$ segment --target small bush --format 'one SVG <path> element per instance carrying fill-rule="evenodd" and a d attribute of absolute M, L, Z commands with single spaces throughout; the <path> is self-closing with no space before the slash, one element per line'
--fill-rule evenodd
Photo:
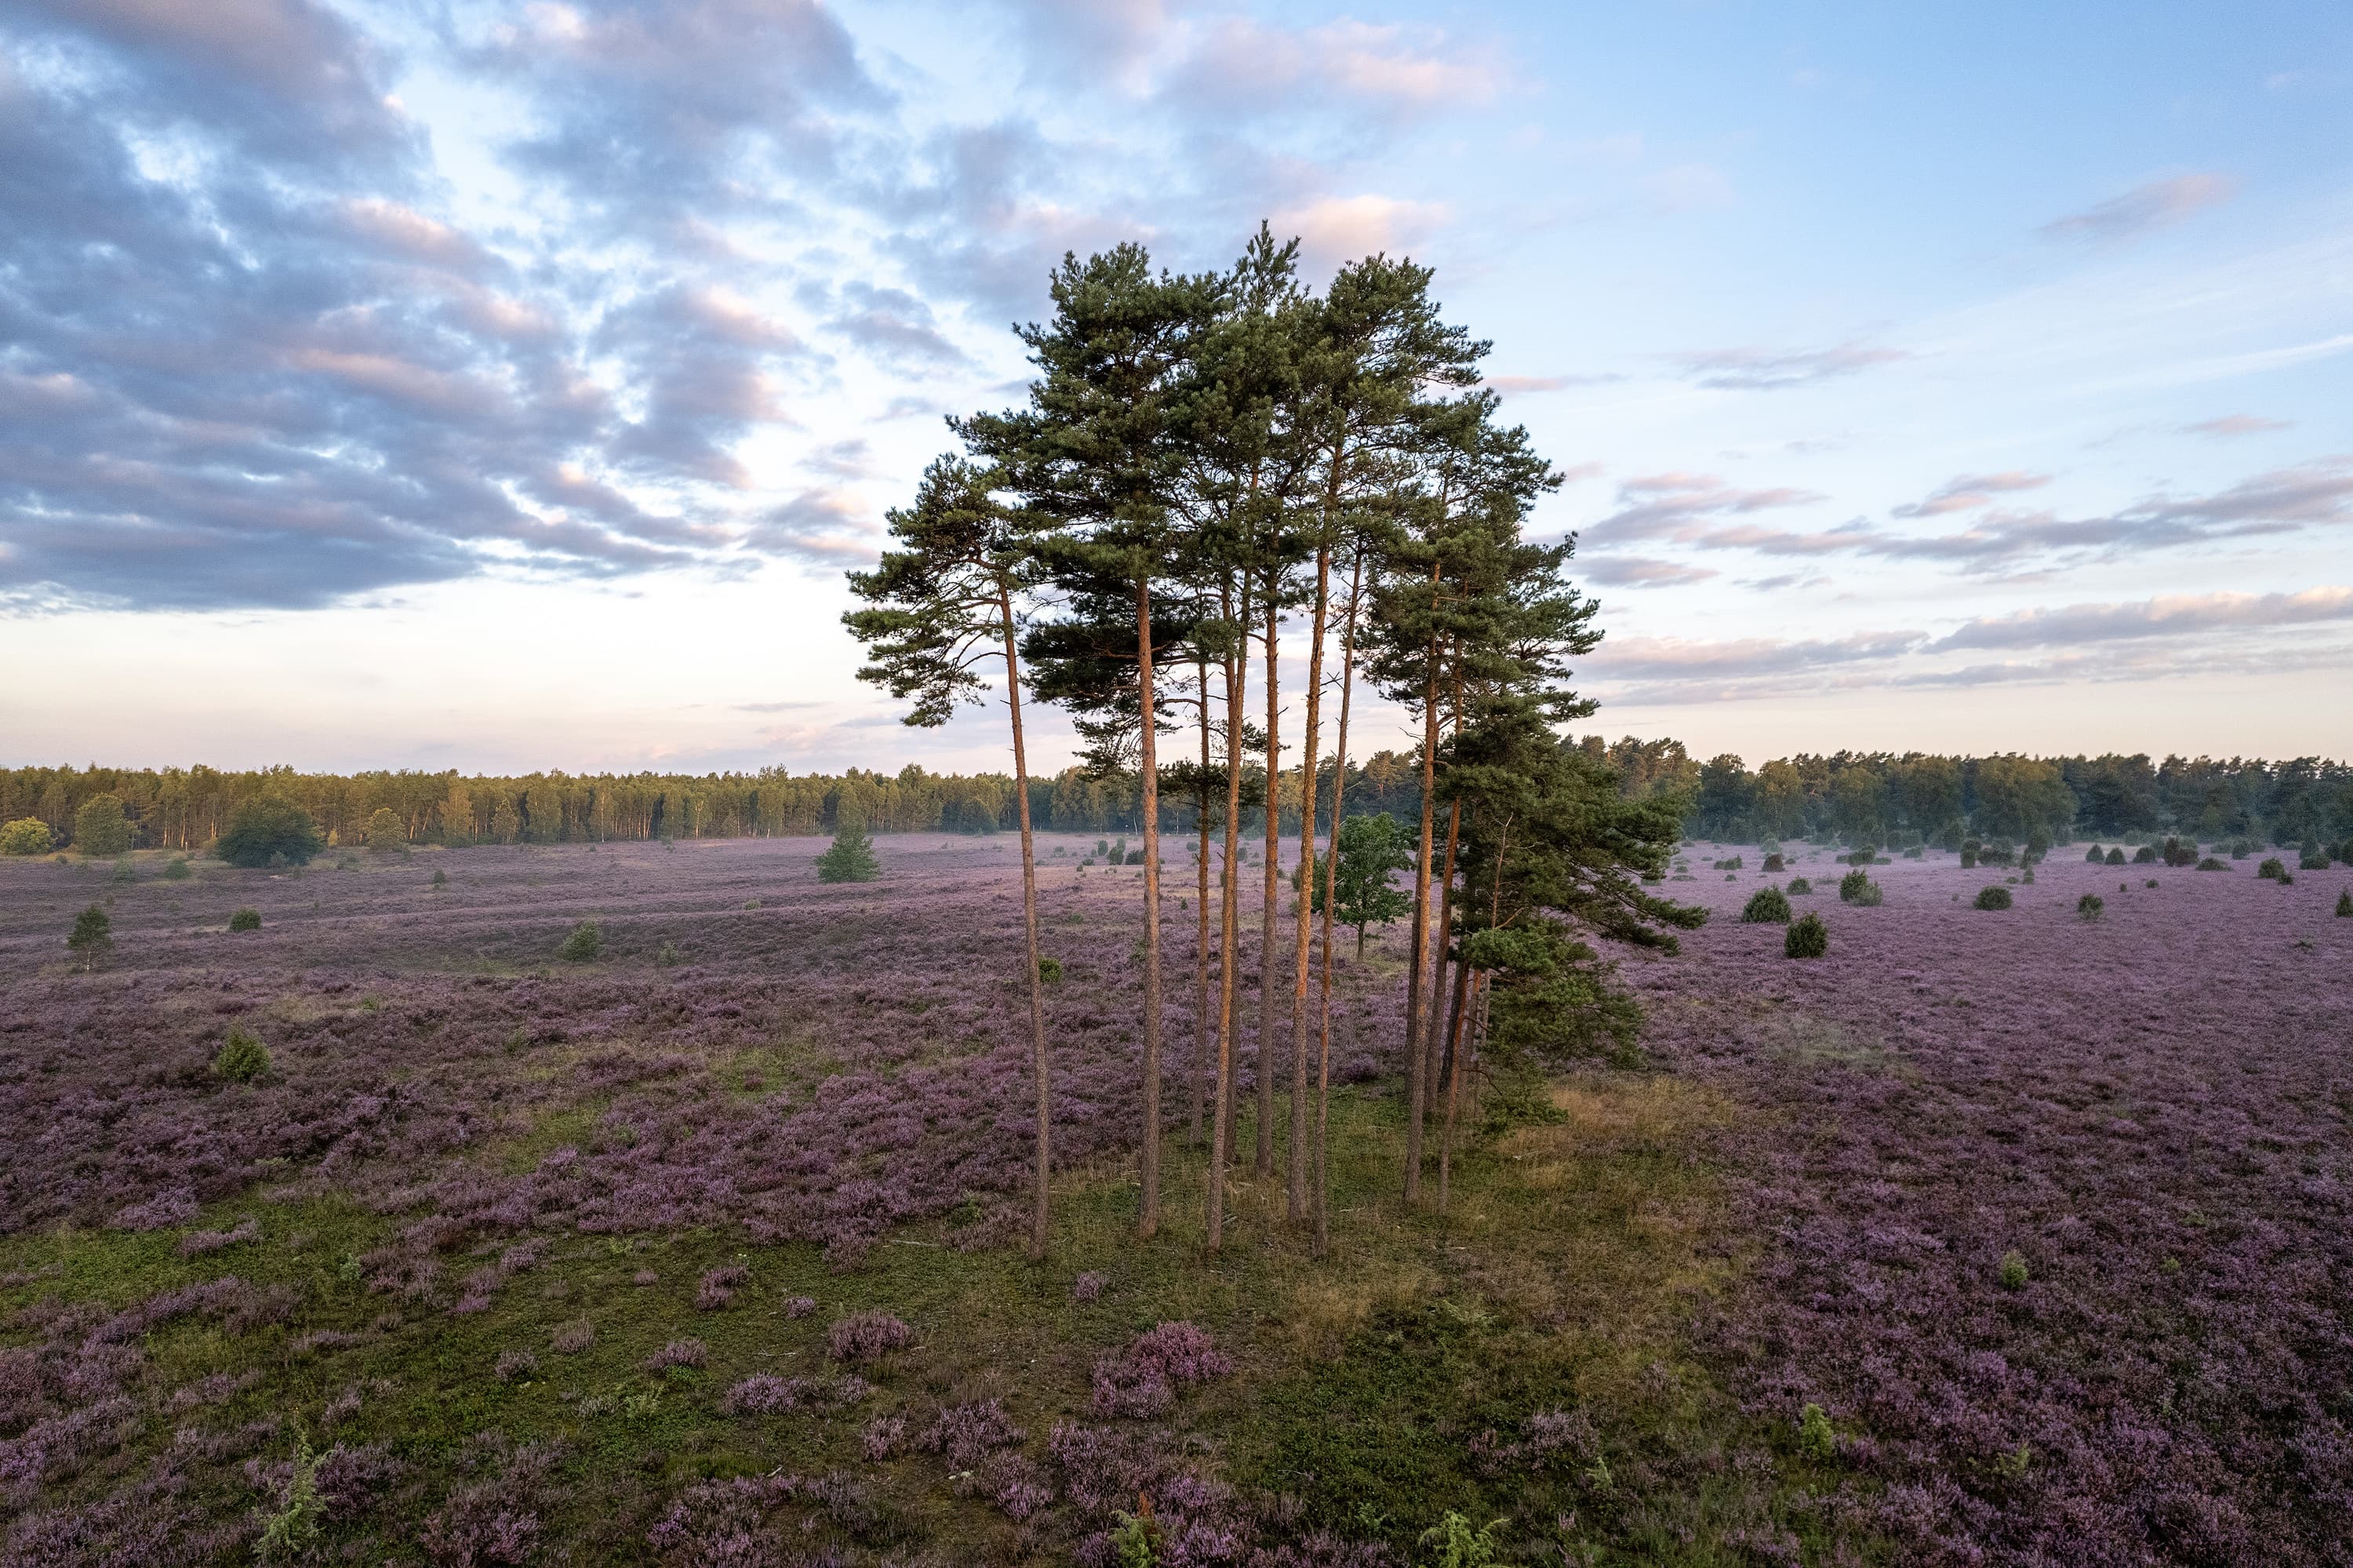
<path fill-rule="evenodd" d="M 2101 846 L 2094 842 L 2089 848 L 2084 858 L 2086 863 L 2099 864 L 2104 863 L 2105 853 Z"/>
<path fill-rule="evenodd" d="M 1842 902 L 1854 902 L 1865 888 L 1871 885 L 1871 879 L 1868 873 L 1859 868 L 1844 874 L 1840 881 L 1839 894 Z"/>
<path fill-rule="evenodd" d="M 2228 869 L 2227 863 L 2220 859 L 2210 856 L 2200 861 L 2195 868 L 2200 872 L 2215 871 L 2224 871 Z"/>
<path fill-rule="evenodd" d="M 1737 855 L 1712 862 L 1713 869 L 1722 872 L 1736 872 L 1744 868 L 1743 857 Z"/>
<path fill-rule="evenodd" d="M 2299 857 L 2298 870 L 2308 872 L 2327 870 L 2332 863 L 2332 857 L 2327 853 L 2306 853 Z"/>
<path fill-rule="evenodd" d="M 259 930 L 262 923 L 258 910 L 248 907 L 236 910 L 229 918 L 227 930 L 234 933 Z"/>
<path fill-rule="evenodd" d="M 1809 895 L 1815 890 L 1810 879 L 1801 876 L 1791 880 L 1785 890 L 1791 896 Z"/>
<path fill-rule="evenodd" d="M 2013 896 L 2006 885 L 1993 885 L 1982 889 L 1974 900 L 1974 907 L 1982 910 L 2005 910 L 2013 907 Z"/>
<path fill-rule="evenodd" d="M 879 879 L 881 870 L 863 825 L 854 820 L 841 824 L 830 846 L 817 859 L 818 880 L 828 884 L 866 883 Z"/>
<path fill-rule="evenodd" d="M 1778 852 L 1765 855 L 1761 869 L 1767 874 L 1778 874 L 1785 870 L 1785 857 Z"/>
<path fill-rule="evenodd" d="M 100 793 L 85 801 L 76 813 L 74 824 L 74 848 L 85 856 L 110 857 L 124 853 L 131 847 L 132 829 L 120 798 L 111 793 Z"/>
<path fill-rule="evenodd" d="M 249 1084 L 269 1071 L 271 1065 L 270 1054 L 257 1036 L 240 1025 L 232 1027 L 224 1044 L 213 1060 L 212 1071 L 218 1078 L 241 1084 Z"/>
<path fill-rule="evenodd" d="M 2353 917 L 2353 890 L 2341 891 L 2334 911 L 2337 917 Z"/>
<path fill-rule="evenodd" d="M 2105 863 L 2114 866 L 2120 866 L 2126 863 L 2126 857 L 2121 848 L 2110 848 L 2105 858 Z"/>
<path fill-rule="evenodd" d="M 584 920 L 577 924 L 556 949 L 556 957 L 565 962 L 583 963 L 596 961 L 601 951 L 601 928 L 594 920 Z"/>
<path fill-rule="evenodd" d="M 1786 895 L 1778 888 L 1765 887 L 1754 894 L 1743 908 L 1740 918 L 1743 923 L 1773 923 L 1787 924 L 1791 918 L 1791 907 Z"/>
<path fill-rule="evenodd" d="M 1841 858 L 1843 863 L 1854 866 L 1865 866 L 1876 863 L 1878 859 L 1874 849 L 1866 847 L 1855 851 Z"/>
<path fill-rule="evenodd" d="M 174 856 L 166 865 L 162 874 L 164 879 L 174 881 L 188 879 L 192 874 L 187 859 L 184 856 Z"/>
<path fill-rule="evenodd" d="M 2242 837 L 2233 840 L 2230 847 L 2230 853 L 2233 859 L 2248 858 L 2253 852 L 2255 846 L 2250 839 Z"/>
<path fill-rule="evenodd" d="M 430 881 L 430 886 L 438 887 L 446 885 L 448 880 L 445 870 L 437 868 L 434 872 Z"/>
<path fill-rule="evenodd" d="M 1827 928 L 1817 915 L 1809 913 L 1790 925 L 1785 938 L 1785 956 L 1791 959 L 1816 959 L 1825 956 L 1828 948 Z"/>
<path fill-rule="evenodd" d="M 227 863 L 248 868 L 305 863 L 324 846 L 324 836 L 301 806 L 277 797 L 259 797 L 241 803 L 215 844 L 216 852 Z"/>
<path fill-rule="evenodd" d="M 93 904 L 79 913 L 65 943 L 69 949 L 81 958 L 86 967 L 92 964 L 111 948 L 111 919 L 99 905 Z"/>
<path fill-rule="evenodd" d="M 12 821 L 0 827 L 0 854 L 15 856 L 33 856 L 48 853 L 53 847 L 53 836 L 47 823 L 41 819 L 27 817 Z"/>
<path fill-rule="evenodd" d="M 880 1310 L 865 1310 L 839 1319 L 830 1326 L 827 1340 L 830 1358 L 852 1365 L 868 1363 L 905 1347 L 913 1340 L 913 1330 L 900 1319 Z"/>
<path fill-rule="evenodd" d="M 1827 1461 L 1835 1455 L 1835 1435 L 1824 1409 L 1818 1404 L 1809 1403 L 1803 1408 L 1799 1420 L 1799 1448 L 1810 1457 L 1820 1461 Z"/>
<path fill-rule="evenodd" d="M 2030 1278 L 2028 1264 L 2022 1255 L 2013 1250 L 2005 1254 L 2000 1265 L 2000 1280 L 2003 1288 L 2013 1291 L 2022 1288 Z"/>
<path fill-rule="evenodd" d="M 655 959 L 656 965 L 662 967 L 672 967 L 682 961 L 682 956 L 675 942 L 665 940 L 658 950 Z"/>
<path fill-rule="evenodd" d="M 701 1368 L 706 1363 L 708 1353 L 706 1343 L 700 1339 L 683 1338 L 667 1343 L 646 1359 L 644 1369 L 650 1372 L 660 1372 L 675 1368 Z"/>
<path fill-rule="evenodd" d="M 2087 922 L 2096 921 L 2100 918 L 2104 910 L 2104 900 L 2097 895 L 2087 893 L 2079 897 L 2076 909 L 2079 919 Z"/>
<path fill-rule="evenodd" d="M 2287 874 L 2284 862 L 2275 856 L 2264 860 L 2260 863 L 2256 874 L 2259 879 L 2276 880 L 2284 880 Z"/>
<path fill-rule="evenodd" d="M 1978 863 L 1978 857 L 1977 850 L 1973 848 L 1964 848 L 1960 854 L 1960 863 L 1963 869 L 1975 869 Z"/>
<path fill-rule="evenodd" d="M 1059 959 L 1049 956 L 1039 958 L 1038 961 L 1039 978 L 1042 983 L 1051 985 L 1059 982 L 1063 977 L 1063 966 Z"/>
<path fill-rule="evenodd" d="M 2145 864 L 2157 863 L 2160 858 L 2156 846 L 2144 844 L 2137 850 L 2132 858 L 2131 864 Z"/>

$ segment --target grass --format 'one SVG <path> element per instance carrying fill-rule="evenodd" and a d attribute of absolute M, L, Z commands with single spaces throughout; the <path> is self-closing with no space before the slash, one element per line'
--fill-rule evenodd
<path fill-rule="evenodd" d="M 1747 1424 L 1685 1346 L 1690 1316 L 1736 1275 L 1707 1139 L 1738 1114 L 1722 1097 L 1663 1074 L 1594 1071 L 1555 1085 L 1540 1121 L 1487 1128 L 1459 1149 L 1449 1217 L 1405 1208 L 1397 1195 L 1403 1117 L 1395 1093 L 1344 1089 L 1334 1102 L 1334 1254 L 1319 1263 L 1283 1217 L 1282 1179 L 1232 1178 L 1223 1254 L 1202 1251 L 1202 1159 L 1171 1138 L 1162 1235 L 1135 1243 L 1134 1171 L 1115 1164 L 1064 1173 L 1049 1259 L 1032 1266 L 1012 1249 L 960 1252 L 944 1244 L 954 1219 L 887 1235 L 856 1273 L 831 1274 L 814 1245 L 748 1246 L 734 1234 L 545 1237 L 540 1261 L 467 1317 L 368 1292 L 353 1264 L 402 1223 L 332 1200 L 273 1202 L 268 1191 L 212 1208 L 185 1229 L 223 1228 L 258 1213 L 262 1238 L 192 1259 L 177 1255 L 177 1234 L 57 1231 L 0 1241 L 0 1272 L 45 1274 L 0 1292 L 0 1305 L 22 1308 L 50 1294 L 121 1308 L 172 1287 L 230 1274 L 289 1292 L 289 1319 L 237 1335 L 219 1323 L 181 1320 L 148 1337 L 153 1387 L 171 1390 L 222 1371 L 262 1375 L 217 1411 L 181 1418 L 220 1428 L 280 1416 L 259 1456 L 290 1459 L 297 1441 L 384 1444 L 415 1469 L 413 1482 L 364 1524 L 329 1520 L 328 1547 L 373 1550 L 415 1540 L 476 1433 L 562 1441 L 567 1457 L 543 1528 L 579 1561 L 646 1561 L 646 1531 L 675 1490 L 699 1478 L 848 1467 L 877 1479 L 899 1536 L 954 1545 L 958 1561 L 1049 1562 L 1004 1518 L 946 1484 L 941 1459 L 918 1454 L 870 1469 L 857 1455 L 857 1429 L 876 1411 L 997 1396 L 1039 1455 L 1057 1419 L 1085 1418 L 1093 1358 L 1162 1319 L 1199 1322 L 1236 1359 L 1237 1373 L 1185 1400 L 1174 1419 L 1247 1492 L 1290 1498 L 1304 1523 L 1408 1549 L 1445 1513 L 1514 1520 L 1518 1539 L 1590 1563 L 1743 1561 L 1729 1538 L 1763 1519 L 1823 1517 L 1782 1503 L 1820 1478 L 1794 1437 Z M 829 1321 L 870 1306 L 897 1313 L 919 1336 L 880 1373 L 867 1404 L 839 1414 L 723 1415 L 719 1395 L 750 1372 L 819 1375 Z M 1584 1412 L 1599 1445 L 1567 1467 L 1481 1462 L 1535 1414 Z M 578 1137 L 595 1111 L 574 1106 L 486 1155 L 511 1163 Z M 220 1517 L 249 1512 L 262 1499 L 227 1463 L 200 1475 L 192 1501 Z M 727 1310 L 694 1309 L 700 1274 L 730 1262 L 751 1271 Z M 666 1341 L 691 1334 L 710 1345 L 705 1367 L 647 1373 L 644 1360 Z M 585 1316 L 596 1330 L 592 1348 L 568 1356 L 553 1349 L 556 1330 Z M 440 1262 L 448 1286 L 498 1254 L 461 1244 Z M 492 1374 L 501 1351 L 535 1353 L 537 1370 L 506 1384 Z M 353 1385 L 365 1391 L 359 1414 L 331 1428 L 325 1408 Z M 359 1336 L 356 1343 L 302 1353 L 296 1341 L 320 1329 Z M 170 1441 L 170 1422 L 150 1422 L 133 1452 L 144 1458 Z M 1081 1270 L 1107 1278 L 1095 1300 L 1071 1299 Z M 1732 1450 L 1766 1456 L 1765 1470 L 1726 1465 Z M 814 1296 L 818 1311 L 796 1320 L 783 1303 Z"/>

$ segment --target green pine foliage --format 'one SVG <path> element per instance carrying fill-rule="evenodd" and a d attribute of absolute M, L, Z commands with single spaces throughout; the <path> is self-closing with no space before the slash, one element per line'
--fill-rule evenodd
<path fill-rule="evenodd" d="M 881 865 L 862 824 L 853 820 L 843 822 L 828 848 L 816 861 L 819 881 L 829 884 L 865 883 L 880 879 Z"/>
<path fill-rule="evenodd" d="M 100 793 L 84 802 L 75 815 L 74 849 L 89 857 L 109 857 L 125 853 L 131 847 L 132 832 L 121 799 L 111 793 Z"/>
<path fill-rule="evenodd" d="M 1415 845 L 1407 827 L 1387 812 L 1350 816 L 1342 823 L 1337 838 L 1336 861 L 1332 870 L 1335 922 L 1356 931 L 1356 955 L 1363 955 L 1368 929 L 1374 925 L 1389 926 L 1411 911 L 1411 895 L 1394 885 L 1396 875 L 1412 866 Z M 1312 908 L 1319 914 L 1324 908 L 1326 889 L 1320 875 L 1312 892 Z"/>
<path fill-rule="evenodd" d="M 1792 917 L 1792 911 L 1787 896 L 1781 890 L 1766 886 L 1754 894 L 1743 908 L 1740 918 L 1743 923 L 1768 923 L 1788 924 Z"/>
<path fill-rule="evenodd" d="M 89 968 L 111 948 L 111 918 L 99 905 L 92 904 L 78 914 L 65 943 L 81 960 Z"/>
<path fill-rule="evenodd" d="M 224 862 L 241 867 L 257 868 L 278 864 L 303 865 L 323 847 L 324 836 L 303 808 L 280 796 L 260 796 L 246 801 L 238 807 L 216 842 L 216 852 Z"/>
<path fill-rule="evenodd" d="M 2079 919 L 2088 923 L 2099 920 L 2104 911 L 2104 901 L 2097 894 L 2085 893 L 2079 898 L 2076 908 Z"/>
<path fill-rule="evenodd" d="M 1826 955 L 1829 947 L 1827 928 L 1818 915 L 1809 913 L 1790 925 L 1785 938 L 1785 956 L 1791 959 L 1818 959 Z"/>
<path fill-rule="evenodd" d="M 601 954 L 602 940 L 601 928 L 596 921 L 584 920 L 578 923 L 557 948 L 556 955 L 563 962 L 586 963 L 595 961 Z"/>
<path fill-rule="evenodd" d="M 2338 917 L 2353 917 L 2353 890 L 2341 891 L 2335 908 L 2335 915 Z"/>
<path fill-rule="evenodd" d="M 2284 863 L 2279 857 L 2270 857 L 2260 863 L 2256 875 L 2261 879 L 2282 881 L 2286 880 L 2287 873 Z"/>
<path fill-rule="evenodd" d="M 379 808 L 370 817 L 365 827 L 365 840 L 368 849 L 381 853 L 395 852 L 404 849 L 406 844 L 406 829 L 399 817 L 388 808 Z"/>
<path fill-rule="evenodd" d="M 262 924 L 259 911 L 248 906 L 234 911 L 228 922 L 227 929 L 233 933 L 259 930 Z"/>
<path fill-rule="evenodd" d="M 248 1085 L 268 1072 L 271 1065 L 270 1054 L 259 1038 L 241 1025 L 232 1027 L 224 1044 L 213 1060 L 212 1070 L 215 1075 L 227 1081 Z"/>
<path fill-rule="evenodd" d="M 46 821 L 35 817 L 25 817 L 9 821 L 0 828 L 0 854 L 14 856 L 34 856 L 48 853 L 53 846 L 53 836 Z"/>
<path fill-rule="evenodd" d="M 1984 887 L 1974 899 L 1974 907 L 1982 910 L 2006 910 L 2013 907 L 2013 896 L 2009 888 L 1999 884 Z"/>

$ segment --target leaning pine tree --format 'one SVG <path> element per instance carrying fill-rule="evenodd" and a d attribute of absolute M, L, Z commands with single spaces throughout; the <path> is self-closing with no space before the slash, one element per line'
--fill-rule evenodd
<path fill-rule="evenodd" d="M 1001 662 L 1009 715 L 1024 896 L 1024 985 L 1029 1001 L 1035 1099 L 1034 1191 L 1029 1251 L 1033 1259 L 1044 1256 L 1048 1238 L 1050 1166 L 1050 1060 L 1045 1024 L 1034 850 L 1021 701 L 1020 635 L 1023 602 L 1035 585 L 1035 519 L 1015 513 L 993 498 L 1001 476 L 964 461 L 943 457 L 925 473 L 913 506 L 888 514 L 894 545 L 872 571 L 850 574 L 851 589 L 872 608 L 846 612 L 845 622 L 871 651 L 874 661 L 859 673 L 913 705 L 903 722 L 924 727 L 944 724 L 960 701 L 980 702 L 987 686 L 980 669 Z"/>

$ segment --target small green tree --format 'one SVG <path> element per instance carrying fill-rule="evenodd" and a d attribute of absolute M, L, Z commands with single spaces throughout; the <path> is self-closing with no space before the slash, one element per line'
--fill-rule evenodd
<path fill-rule="evenodd" d="M 212 1070 L 216 1076 L 231 1082 L 248 1084 L 269 1070 L 271 1060 L 269 1051 L 257 1036 L 241 1025 L 233 1027 L 212 1064 Z"/>
<path fill-rule="evenodd" d="M 817 866 L 819 881 L 829 884 L 870 882 L 880 878 L 881 867 L 862 822 L 852 817 L 841 821 L 830 847 L 818 858 Z"/>
<path fill-rule="evenodd" d="M 165 880 L 186 880 L 192 874 L 187 859 L 184 856 L 174 856 L 166 865 L 162 874 Z"/>
<path fill-rule="evenodd" d="M 111 920 L 105 911 L 95 903 L 79 913 L 66 944 L 80 959 L 85 969 L 92 968 L 111 948 Z"/>
<path fill-rule="evenodd" d="M 260 929 L 262 922 L 258 910 L 248 907 L 237 909 L 230 917 L 227 927 L 230 932 L 237 933 Z"/>
<path fill-rule="evenodd" d="M 566 962 L 585 963 L 595 961 L 601 952 L 601 928 L 596 921 L 584 920 L 577 924 L 558 947 L 555 956 Z"/>
<path fill-rule="evenodd" d="M 262 1532 L 255 1545 L 256 1556 L 265 1563 L 297 1561 L 309 1555 L 320 1538 L 326 1510 L 316 1475 L 319 1462 L 304 1432 L 298 1428 L 292 1468 L 279 1507 L 264 1515 Z"/>
<path fill-rule="evenodd" d="M 1415 850 L 1403 825 L 1386 812 L 1348 817 L 1341 825 L 1332 880 L 1335 919 L 1356 932 L 1356 954 L 1361 959 L 1370 925 L 1388 926 L 1410 912 L 1413 901 L 1409 893 L 1394 885 L 1394 876 L 1412 866 Z M 1325 888 L 1320 882 L 1313 891 L 1313 909 L 1321 913 L 1325 904 Z"/>
<path fill-rule="evenodd" d="M 26 817 L 12 821 L 0 827 L 0 854 L 15 856 L 30 856 L 47 853 L 53 846 L 53 836 L 47 823 L 38 818 Z"/>
<path fill-rule="evenodd" d="M 131 830 L 121 800 L 111 793 L 100 793 L 85 801 L 75 815 L 75 848 L 85 856 L 113 856 L 126 852 L 131 846 Z"/>
<path fill-rule="evenodd" d="M 1797 920 L 1789 927 L 1785 938 L 1785 956 L 1791 959 L 1816 959 L 1826 955 L 1828 947 L 1827 927 L 1818 916 L 1809 913 Z"/>
<path fill-rule="evenodd" d="M 216 853 L 230 864 L 255 869 L 271 864 L 273 856 L 281 857 L 280 863 L 303 864 L 323 847 L 324 837 L 308 813 L 300 806 L 280 796 L 260 796 L 240 803 L 216 843 Z"/>
<path fill-rule="evenodd" d="M 379 808 L 369 818 L 365 830 L 365 841 L 369 850 L 380 852 L 393 852 L 405 848 L 406 843 L 406 830 L 399 817 L 388 808 Z"/>
<path fill-rule="evenodd" d="M 1758 890 L 1746 903 L 1740 916 L 1742 923 L 1775 923 L 1787 924 L 1792 917 L 1791 907 L 1785 894 L 1780 889 L 1767 887 Z"/>
<path fill-rule="evenodd" d="M 2341 891 L 2335 910 L 2335 915 L 2338 917 L 2353 917 L 2353 890 Z"/>
<path fill-rule="evenodd" d="M 1976 897 L 1973 906 L 1981 910 L 2005 910 L 2013 907 L 2013 898 L 2009 887 L 1999 885 L 1984 887 Z"/>
<path fill-rule="evenodd" d="M 2097 894 L 2085 893 L 2079 898 L 2077 906 L 2078 918 L 2088 923 L 2100 919 L 2104 910 L 2104 901 Z"/>

